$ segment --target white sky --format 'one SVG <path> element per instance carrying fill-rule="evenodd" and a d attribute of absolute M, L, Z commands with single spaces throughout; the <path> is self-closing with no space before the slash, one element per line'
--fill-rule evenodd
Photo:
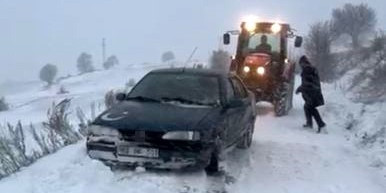
<path fill-rule="evenodd" d="M 58 65 L 60 74 L 76 73 L 76 59 L 83 50 L 93 55 L 94 59 L 94 64 L 97 68 L 101 68 L 101 40 L 104 36 L 107 40 L 107 54 L 116 54 L 123 65 L 146 62 L 159 62 L 162 53 L 169 50 L 173 51 L 178 59 L 184 61 L 196 45 L 198 50 L 194 58 L 206 60 L 212 50 L 218 48 L 220 37 L 224 31 L 238 28 L 240 18 L 246 15 L 254 14 L 261 18 L 278 19 L 288 22 L 302 34 L 306 34 L 309 25 L 316 21 L 329 19 L 332 9 L 347 2 L 358 3 L 367 1 L 353 0 L 330 0 L 318 1 L 294 0 L 282 1 L 274 0 L 270 1 L 246 0 L 194 0 L 190 1 L 174 0 L 144 0 L 138 1 L 120 0 L 0 0 L 0 82 L 7 80 L 33 80 L 38 79 L 38 72 L 43 64 L 50 63 Z M 386 14 L 383 10 L 386 6 L 386 0 L 372 0 L 366 2 L 378 12 L 378 27 L 386 30 Z"/>

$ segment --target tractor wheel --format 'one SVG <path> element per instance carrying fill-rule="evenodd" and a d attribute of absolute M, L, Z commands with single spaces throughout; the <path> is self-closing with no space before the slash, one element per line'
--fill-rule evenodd
<path fill-rule="evenodd" d="M 290 88 L 290 84 L 286 83 L 283 83 L 282 86 L 280 86 L 276 92 L 276 95 L 274 101 L 274 107 L 275 115 L 279 117 L 282 116 L 286 115 L 290 109 L 291 103 L 290 99 L 291 97 Z"/>

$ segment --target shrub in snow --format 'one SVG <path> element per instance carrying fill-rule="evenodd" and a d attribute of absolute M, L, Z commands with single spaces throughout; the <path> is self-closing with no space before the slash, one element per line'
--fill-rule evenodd
<path fill-rule="evenodd" d="M 20 121 L 14 126 L 8 123 L 6 127 L 0 128 L 0 130 L 7 130 L 9 135 L 4 135 L 5 131 L 0 138 L 0 179 L 16 171 L 20 168 L 28 165 L 32 163 L 39 156 L 35 153 L 31 154 L 32 155 L 27 155 L 26 150 L 25 140 L 25 136 L 21 122 Z"/>
<path fill-rule="evenodd" d="M 173 52 L 172 51 L 168 51 L 164 53 L 163 53 L 161 57 L 161 61 L 164 63 L 170 62 L 171 61 L 175 59 L 175 56 Z"/>
<path fill-rule="evenodd" d="M 108 109 L 112 107 L 116 102 L 115 97 L 115 92 L 112 90 L 108 91 L 105 95 L 104 100 L 106 109 Z"/>
<path fill-rule="evenodd" d="M 350 36 L 352 41 L 352 45 L 355 50 L 360 47 L 362 42 L 359 40 L 362 36 L 374 30 L 375 25 L 377 20 L 375 11 L 366 4 L 362 3 L 358 5 L 354 5 L 350 3 L 347 3 L 341 8 L 334 9 L 332 14 L 333 28 L 334 32 L 336 32 L 338 36 L 345 34 Z"/>
<path fill-rule="evenodd" d="M 81 139 L 81 136 L 75 131 L 73 129 L 68 119 L 68 115 L 69 115 L 68 109 L 70 105 L 71 100 L 69 99 L 64 99 L 59 103 L 57 104 L 53 103 L 51 108 L 47 111 L 47 115 L 48 121 L 44 122 L 43 121 L 43 126 L 51 131 L 53 136 L 50 136 L 52 139 L 54 144 L 57 144 L 55 140 L 59 140 L 59 143 L 63 143 L 63 145 L 67 145 L 75 142 Z M 56 133 L 57 134 L 61 137 L 59 138 L 55 137 Z"/>
<path fill-rule="evenodd" d="M 66 89 L 63 85 L 61 87 L 60 85 L 59 92 L 58 90 L 57 94 L 66 94 L 70 92 L 67 90 Z"/>
<path fill-rule="evenodd" d="M 88 125 L 91 123 L 91 120 L 88 120 L 85 114 L 81 108 L 79 107 L 77 107 L 76 110 L 76 115 L 79 121 L 79 130 L 80 134 L 83 134 L 81 135 L 86 136 L 87 134 L 87 129 Z"/>
<path fill-rule="evenodd" d="M 40 72 L 39 76 L 41 81 L 47 82 L 48 85 L 51 85 L 53 83 L 55 76 L 56 78 L 57 72 L 57 67 L 55 65 L 49 64 L 44 65 L 40 71 Z"/>
<path fill-rule="evenodd" d="M 1 97 L 0 100 L 0 111 L 5 111 L 9 110 L 9 106 L 4 97 Z"/>
<path fill-rule="evenodd" d="M 130 87 L 134 87 L 136 84 L 136 83 L 135 79 L 131 78 L 130 78 L 128 82 L 127 81 L 126 86 Z"/>
<path fill-rule="evenodd" d="M 95 69 L 92 63 L 92 55 L 84 52 L 78 57 L 77 62 L 77 68 L 78 70 L 81 74 L 91 72 L 95 70 Z"/>
<path fill-rule="evenodd" d="M 358 71 L 353 78 L 351 82 L 351 86 L 348 89 L 357 95 L 355 99 L 359 102 L 370 103 L 382 101 L 386 101 L 386 75 L 386 36 L 382 31 L 375 36 L 369 49 L 371 53 L 369 57 L 362 57 L 365 59 L 359 59 L 355 62 L 361 64 L 356 67 Z"/>
<path fill-rule="evenodd" d="M 114 66 L 119 64 L 119 62 L 118 58 L 114 55 L 113 55 L 109 57 L 108 57 L 106 61 L 103 64 L 104 69 L 107 69 L 105 70 L 112 68 Z"/>
<path fill-rule="evenodd" d="M 127 83 L 126 81 L 125 87 L 125 91 L 123 92 L 129 92 L 131 88 L 135 86 L 136 84 L 136 80 L 132 78 L 131 77 Z"/>
<path fill-rule="evenodd" d="M 371 51 L 376 55 L 378 60 L 384 60 L 386 57 L 386 35 L 384 31 L 378 31 L 380 32 L 376 33 L 374 38 L 371 42 Z"/>
<path fill-rule="evenodd" d="M 81 134 L 70 125 L 68 118 L 68 110 L 70 103 L 70 99 L 65 99 L 57 104 L 53 103 L 52 107 L 48 111 L 48 120 L 41 124 L 35 125 L 31 124 L 29 130 L 32 135 L 32 141 L 29 141 L 28 144 L 34 143 L 38 145 L 36 146 L 27 147 L 25 131 L 23 126 L 20 121 L 14 126 L 8 123 L 6 126 L 0 126 L 0 179 L 9 175 L 17 171 L 22 167 L 27 166 L 43 156 L 54 152 L 66 145 L 76 142 L 81 139 Z M 25 151 L 30 148 L 29 152 Z"/>
<path fill-rule="evenodd" d="M 229 53 L 227 51 L 221 50 L 216 50 L 218 51 L 213 51 L 211 56 L 210 59 L 210 67 L 213 69 L 221 70 L 226 71 L 228 71 L 230 66 L 231 61 L 231 57 Z"/>
<path fill-rule="evenodd" d="M 318 70 L 320 77 L 322 81 L 328 81 L 334 79 L 334 72 L 333 57 L 331 53 L 331 46 L 333 39 L 333 33 L 331 29 L 331 23 L 326 21 L 327 22 L 318 22 L 312 25 L 310 30 L 306 38 L 305 45 L 305 49 L 307 54 L 310 58 L 312 62 Z"/>

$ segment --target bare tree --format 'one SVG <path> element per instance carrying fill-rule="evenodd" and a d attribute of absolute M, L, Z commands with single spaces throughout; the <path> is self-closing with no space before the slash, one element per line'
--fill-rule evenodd
<path fill-rule="evenodd" d="M 175 56 L 173 52 L 172 51 L 168 51 L 164 53 L 163 52 L 161 59 L 161 60 L 163 63 L 168 62 L 169 62 L 175 59 Z"/>
<path fill-rule="evenodd" d="M 46 64 L 45 67 L 44 65 L 40 71 L 40 72 L 39 76 L 42 81 L 47 82 L 48 86 L 52 85 L 53 81 L 57 74 L 57 67 L 55 65 L 51 64 Z"/>
<path fill-rule="evenodd" d="M 104 62 L 103 66 L 106 70 L 112 68 L 114 66 L 119 64 L 119 62 L 118 58 L 114 55 L 113 55 L 109 57 L 108 57 L 106 61 Z"/>
<path fill-rule="evenodd" d="M 332 13 L 332 18 L 334 30 L 337 36 L 344 34 L 346 34 L 350 36 L 352 40 L 352 44 L 354 49 L 360 47 L 362 42 L 360 40 L 361 36 L 373 30 L 376 24 L 376 15 L 375 11 L 366 4 L 363 3 L 358 5 L 354 5 L 350 3 L 347 3 L 341 8 L 334 9 Z"/>
<path fill-rule="evenodd" d="M 81 74 L 91 72 L 95 70 L 95 69 L 92 63 L 92 55 L 84 52 L 78 57 L 77 62 L 77 66 L 78 70 Z"/>
<path fill-rule="evenodd" d="M 231 58 L 230 54 L 226 51 L 222 50 L 212 51 L 212 55 L 210 58 L 210 65 L 212 69 L 222 70 L 224 71 L 228 71 L 231 62 Z"/>
<path fill-rule="evenodd" d="M 330 80 L 334 78 L 334 74 L 333 57 L 331 53 L 331 46 L 333 39 L 333 33 L 331 29 L 331 24 L 327 20 L 323 22 L 318 22 L 312 25 L 306 39 L 305 45 L 305 49 L 307 54 L 310 58 L 312 62 L 316 67 L 319 71 L 321 80 L 326 81 Z"/>

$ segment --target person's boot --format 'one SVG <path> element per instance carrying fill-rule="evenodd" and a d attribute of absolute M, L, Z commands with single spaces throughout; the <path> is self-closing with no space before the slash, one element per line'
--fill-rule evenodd
<path fill-rule="evenodd" d="M 303 128 L 308 128 L 312 129 L 314 127 L 310 124 L 306 124 L 308 123 L 304 124 L 303 123 Z"/>
<path fill-rule="evenodd" d="M 322 127 L 323 129 L 326 125 L 327 124 L 323 123 L 322 124 L 318 126 L 318 128 L 317 133 L 321 133 Z"/>

